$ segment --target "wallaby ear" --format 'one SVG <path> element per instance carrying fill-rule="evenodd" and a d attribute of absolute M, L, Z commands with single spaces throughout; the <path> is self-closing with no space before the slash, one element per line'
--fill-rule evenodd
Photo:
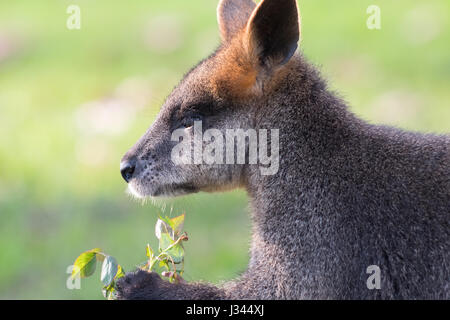
<path fill-rule="evenodd" d="M 251 58 L 256 60 L 259 65 L 266 68 L 270 68 L 282 65 L 288 62 L 295 52 L 297 48 L 300 35 L 300 28 L 299 13 L 296 0 L 262 0 L 252 14 L 247 25 L 244 41 Z"/>
<path fill-rule="evenodd" d="M 253 11 L 256 6 L 252 0 L 220 0 L 217 10 L 217 14 L 218 22 L 220 30 L 221 37 L 223 42 L 227 42 L 231 40 L 239 31 L 245 28 L 250 17 Z"/>

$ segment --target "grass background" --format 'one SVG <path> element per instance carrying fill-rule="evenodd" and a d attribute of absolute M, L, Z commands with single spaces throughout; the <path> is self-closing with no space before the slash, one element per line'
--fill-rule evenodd
<path fill-rule="evenodd" d="M 0 299 L 102 299 L 99 275 L 82 281 L 82 290 L 66 289 L 67 268 L 82 251 L 97 247 L 114 256 L 128 271 L 145 259 L 145 244 L 155 245 L 153 228 L 158 214 L 172 215 L 187 211 L 185 228 L 191 237 L 186 247 L 186 279 L 218 282 L 233 278 L 246 269 L 250 231 L 246 195 L 240 191 L 223 194 L 200 194 L 174 200 L 163 205 L 143 204 L 128 198 L 118 168 L 121 157 L 148 128 L 171 89 L 189 68 L 212 51 L 219 43 L 215 9 L 218 0 L 138 0 L 128 1 L 48 0 L 34 1 L 0 1 Z M 377 0 L 303 0 L 299 2 L 302 15 L 302 49 L 307 57 L 323 71 L 333 89 L 346 99 L 354 112 L 370 122 L 393 124 L 405 128 L 423 131 L 448 132 L 450 125 L 450 56 L 449 1 Z M 76 3 L 81 9 L 81 30 L 66 29 L 67 7 Z M 371 3 L 381 7 L 381 30 L 368 30 L 366 9 Z"/>

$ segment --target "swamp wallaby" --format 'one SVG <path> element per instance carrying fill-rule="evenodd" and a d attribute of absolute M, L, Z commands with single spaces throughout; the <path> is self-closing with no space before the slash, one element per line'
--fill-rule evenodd
<path fill-rule="evenodd" d="M 257 5 L 251 0 L 221 0 L 218 9 L 218 19 L 222 41 L 218 50 L 190 71 L 168 97 L 155 122 L 145 134 L 122 159 L 121 172 L 133 193 L 141 197 L 182 195 L 200 191 L 221 191 L 237 188 L 246 189 L 251 202 L 252 233 L 251 254 L 248 270 L 237 279 L 218 286 L 205 283 L 185 283 L 173 284 L 162 280 L 157 274 L 140 271 L 130 273 L 118 282 L 118 295 L 124 299 L 450 299 L 450 137 L 445 135 L 422 134 L 366 123 L 351 113 L 344 102 L 330 92 L 320 74 L 296 51 L 300 35 L 299 13 L 296 0 L 263 0 Z M 185 138 L 195 134 L 196 123 L 201 123 L 200 132 L 215 128 L 220 132 L 232 129 L 271 131 L 271 138 L 264 149 L 271 148 L 271 159 L 276 170 L 268 174 L 263 172 L 260 164 L 249 161 L 248 153 L 244 163 L 200 162 L 176 164 L 173 160 L 173 150 L 179 141 L 174 141 L 172 133 L 178 129 L 185 133 Z M 368 285 L 369 270 L 378 271 L 380 283 L 374 288 Z M 250 152 L 249 134 L 245 140 L 245 152 Z M 215 150 L 212 154 L 225 156 L 225 150 Z M 199 149 L 207 147 L 204 140 Z"/>

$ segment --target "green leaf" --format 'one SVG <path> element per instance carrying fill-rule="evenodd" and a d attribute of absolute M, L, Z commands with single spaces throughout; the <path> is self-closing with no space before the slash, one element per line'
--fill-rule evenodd
<path fill-rule="evenodd" d="M 165 268 L 166 270 L 170 270 L 170 267 L 167 261 L 168 260 L 160 260 L 159 265 L 160 268 Z"/>
<path fill-rule="evenodd" d="M 121 266 L 119 265 L 118 264 L 118 269 L 116 274 L 114 278 L 114 280 L 117 280 L 125 276 L 125 272 Z"/>
<path fill-rule="evenodd" d="M 175 242 L 174 241 L 168 233 L 162 233 L 160 234 L 159 243 L 159 248 L 160 252 L 164 251 L 165 250 L 171 245 Z"/>
<path fill-rule="evenodd" d="M 170 219 L 170 225 L 173 230 L 174 230 L 175 236 L 176 237 L 178 237 L 182 232 L 182 230 L 184 225 L 185 215 L 184 213 L 181 215 Z"/>
<path fill-rule="evenodd" d="M 97 252 L 96 254 L 96 258 L 98 262 L 103 262 L 107 255 L 105 255 L 105 254 L 101 252 Z"/>
<path fill-rule="evenodd" d="M 173 235 L 173 231 L 169 224 L 160 217 L 157 221 L 155 228 L 155 234 L 158 239 L 161 239 L 161 235 L 164 234 L 168 234 L 171 236 Z"/>
<path fill-rule="evenodd" d="M 75 278 L 78 274 L 81 278 L 85 278 L 90 276 L 95 272 L 97 259 L 96 258 L 97 253 L 101 253 L 101 249 L 96 248 L 85 252 L 83 253 L 76 259 L 72 273 L 72 278 Z"/>
<path fill-rule="evenodd" d="M 154 253 L 152 249 L 149 244 L 147 244 L 146 253 L 147 257 L 151 260 L 153 259 L 154 255 Z"/>
<path fill-rule="evenodd" d="M 172 258 L 174 263 L 176 264 L 181 263 L 184 259 L 184 249 L 181 242 L 178 243 L 168 250 L 167 249 L 167 254 Z"/>
<path fill-rule="evenodd" d="M 110 256 L 106 256 L 104 260 L 102 265 L 101 278 L 102 283 L 106 286 L 109 286 L 113 281 L 118 271 L 118 264 L 115 258 Z"/>

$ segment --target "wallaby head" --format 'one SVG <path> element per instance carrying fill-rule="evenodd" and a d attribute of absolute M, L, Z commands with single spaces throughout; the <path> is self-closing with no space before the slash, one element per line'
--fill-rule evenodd
<path fill-rule="evenodd" d="M 212 154 L 222 156 L 225 160 L 206 163 L 195 158 L 195 150 L 187 155 L 191 163 L 173 163 L 173 150 L 180 141 L 173 138 L 173 132 L 179 128 L 182 132 L 177 137 L 187 138 L 194 135 L 196 130 L 204 131 L 214 128 L 212 142 L 222 138 L 215 133 L 220 132 L 225 133 L 226 129 L 244 129 L 255 128 L 261 125 L 257 120 L 257 114 L 278 112 L 268 102 L 280 83 L 290 71 L 289 65 L 295 62 L 295 53 L 300 35 L 300 28 L 298 8 L 295 0 L 263 0 L 257 5 L 251 0 L 221 0 L 218 6 L 217 14 L 222 43 L 215 53 L 201 62 L 189 72 L 168 97 L 154 123 L 136 144 L 123 158 L 121 164 L 121 172 L 133 194 L 139 197 L 152 196 L 174 196 L 200 191 L 217 191 L 243 186 L 248 178 L 248 170 L 251 162 L 226 163 L 225 156 L 226 150 L 213 150 Z M 203 143 L 202 149 L 208 148 L 207 144 Z M 247 138 L 244 147 L 248 149 Z M 201 128 L 194 127 L 198 122 Z"/>

